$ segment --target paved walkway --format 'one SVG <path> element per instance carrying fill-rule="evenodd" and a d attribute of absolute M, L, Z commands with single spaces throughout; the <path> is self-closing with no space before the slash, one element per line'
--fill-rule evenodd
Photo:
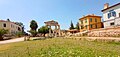
<path fill-rule="evenodd" d="M 5 44 L 9 43 L 18 42 L 24 41 L 24 37 L 19 38 L 13 39 L 2 41 L 0 41 L 0 44 Z"/>

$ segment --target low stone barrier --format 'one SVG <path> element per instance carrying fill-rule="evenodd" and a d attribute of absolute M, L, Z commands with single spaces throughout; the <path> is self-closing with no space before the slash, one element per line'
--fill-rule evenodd
<path fill-rule="evenodd" d="M 116 27 L 118 28 L 113 28 L 101 29 L 92 30 L 88 32 L 88 36 L 91 37 L 120 37 L 120 27 Z"/>
<path fill-rule="evenodd" d="M 66 37 L 63 39 L 67 39 L 80 40 L 85 40 L 90 41 L 103 42 L 113 42 L 120 43 L 120 38 L 110 37 L 105 38 L 107 37 Z"/>

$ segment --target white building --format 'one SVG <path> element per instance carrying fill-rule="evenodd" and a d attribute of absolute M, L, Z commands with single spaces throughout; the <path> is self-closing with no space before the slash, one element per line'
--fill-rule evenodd
<path fill-rule="evenodd" d="M 105 4 L 104 5 L 104 9 L 102 10 L 103 14 L 104 24 L 104 28 L 107 28 L 116 26 L 120 26 L 120 3 L 116 4 L 112 6 L 108 6 L 110 5 L 107 3 Z"/>
<path fill-rule="evenodd" d="M 22 27 L 16 24 L 15 23 L 10 21 L 0 20 L 0 29 L 5 29 L 9 31 L 9 34 L 14 34 L 18 32 L 22 32 Z"/>

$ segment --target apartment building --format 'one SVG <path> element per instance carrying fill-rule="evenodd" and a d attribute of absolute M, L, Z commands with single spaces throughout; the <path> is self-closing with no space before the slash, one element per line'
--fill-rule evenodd
<path fill-rule="evenodd" d="M 80 32 L 87 31 L 94 29 L 102 28 L 103 26 L 102 22 L 101 21 L 101 16 L 97 16 L 93 14 L 85 16 L 83 16 L 83 17 L 79 19 L 79 22 Z"/>
<path fill-rule="evenodd" d="M 104 28 L 108 28 L 116 26 L 120 26 L 120 3 L 110 6 L 109 7 L 109 3 L 105 3 L 107 4 L 104 4 L 104 9 L 101 11 L 103 12 L 103 16 L 104 22 L 103 21 L 104 24 Z"/>
<path fill-rule="evenodd" d="M 18 25 L 13 22 L 10 21 L 0 20 L 0 29 L 5 29 L 9 31 L 9 34 L 14 34 L 18 32 L 22 31 L 22 27 Z"/>

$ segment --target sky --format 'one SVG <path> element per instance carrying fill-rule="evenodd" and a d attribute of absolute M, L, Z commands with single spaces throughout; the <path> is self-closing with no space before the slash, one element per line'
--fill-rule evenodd
<path fill-rule="evenodd" d="M 71 20 L 75 26 L 76 24 L 83 15 L 94 14 L 99 16 L 103 16 L 102 15 L 101 9 L 102 10 L 105 3 L 109 3 L 111 5 L 109 6 L 116 4 L 120 2 L 120 0 L 0 0 L 0 19 L 5 20 L 9 18 L 11 21 L 18 22 L 22 22 L 25 26 L 25 31 L 30 30 L 30 26 L 29 28 L 30 22 L 31 20 L 35 20 L 38 24 L 40 28 L 41 26 L 45 25 L 44 22 L 52 20 L 58 21 L 61 27 L 61 29 L 68 29 L 70 26 Z"/>

